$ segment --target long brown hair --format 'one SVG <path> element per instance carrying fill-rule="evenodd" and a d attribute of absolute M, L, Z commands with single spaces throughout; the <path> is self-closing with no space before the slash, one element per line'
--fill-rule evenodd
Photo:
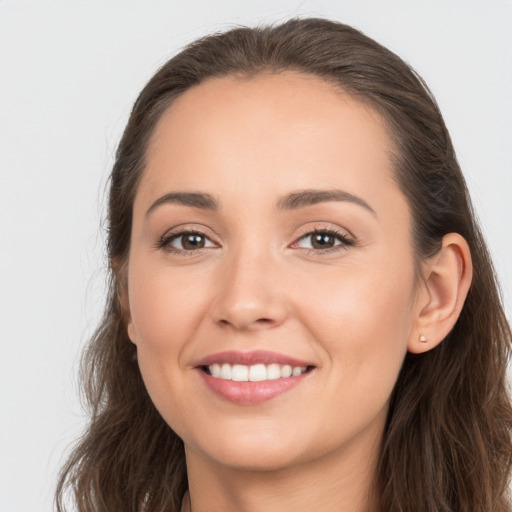
<path fill-rule="evenodd" d="M 445 233 L 460 232 L 470 246 L 475 271 L 473 282 L 461 314 L 453 330 L 437 348 L 420 355 L 407 354 L 392 396 L 377 477 L 381 512 L 508 512 L 507 490 L 512 458 L 511 434 L 512 412 L 506 384 L 506 372 L 512 336 L 500 302 L 499 290 L 492 264 L 477 222 L 445 123 L 431 93 L 418 75 L 397 56 L 352 27 L 324 19 L 292 19 L 280 25 L 257 28 L 238 28 L 198 40 L 165 64 L 147 84 L 136 101 L 119 147 L 111 176 L 108 216 L 108 247 L 111 269 L 108 295 L 103 319 L 85 351 L 82 369 L 84 388 L 91 412 L 90 424 L 62 471 L 57 490 L 57 510 L 64 511 L 66 490 L 71 488 L 75 508 L 80 512 L 127 511 L 169 512 L 178 510 L 187 485 L 183 443 L 156 411 L 146 391 L 136 362 L 135 349 L 127 335 L 120 298 L 130 242 L 133 201 L 145 164 L 145 151 L 158 119 L 178 95 L 207 79 L 226 75 L 247 76 L 293 70 L 323 78 L 380 112 L 395 143 L 394 165 L 396 181 L 407 198 L 413 218 L 415 251 L 417 262 L 436 251 Z"/>

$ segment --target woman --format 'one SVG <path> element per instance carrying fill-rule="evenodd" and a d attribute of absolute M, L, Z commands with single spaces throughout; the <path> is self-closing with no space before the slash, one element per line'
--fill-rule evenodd
<path fill-rule="evenodd" d="M 505 377 L 511 336 L 501 305 L 493 271 L 442 116 L 422 80 L 398 57 L 351 27 L 320 19 L 294 19 L 276 27 L 240 28 L 197 41 L 163 66 L 139 95 L 120 144 L 111 178 L 108 246 L 112 272 L 107 310 L 84 358 L 84 376 L 92 413 L 90 426 L 62 473 L 56 500 L 61 511 L 64 488 L 71 485 L 78 511 L 271 511 L 275 510 L 362 511 L 506 511 L 511 457 L 510 432 L 512 417 Z"/>

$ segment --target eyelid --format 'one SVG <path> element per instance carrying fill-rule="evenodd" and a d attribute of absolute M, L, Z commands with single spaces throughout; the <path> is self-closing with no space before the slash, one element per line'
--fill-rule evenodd
<path fill-rule="evenodd" d="M 299 228 L 299 233 L 297 239 L 312 233 L 319 232 L 332 232 L 347 239 L 356 240 L 356 237 L 347 229 L 343 227 L 320 221 L 319 221 L 308 224 L 307 226 Z"/>
<path fill-rule="evenodd" d="M 322 224 L 304 228 L 294 241 L 289 247 L 320 255 L 345 250 L 349 247 L 357 244 L 355 237 L 346 230 L 331 226 Z M 200 247 L 196 249 L 182 249 L 171 246 L 169 243 L 186 235 L 193 234 L 203 237 L 214 245 L 219 248 L 219 244 L 212 239 L 203 229 L 199 229 L 194 226 L 181 225 L 167 231 L 155 244 L 155 249 L 162 249 L 178 255 L 189 255 L 195 253 L 199 253 L 205 250 L 215 248 L 213 247 Z M 328 234 L 338 239 L 339 243 L 333 247 L 323 249 L 313 248 L 295 247 L 302 239 L 315 234 Z"/>
<path fill-rule="evenodd" d="M 315 223 L 315 224 L 300 228 L 299 232 L 296 238 L 296 241 L 308 235 L 316 233 L 330 233 L 343 239 L 348 239 L 355 242 L 356 238 L 348 229 L 342 228 L 338 226 L 334 226 L 330 224 L 322 223 Z"/>
<path fill-rule="evenodd" d="M 199 223 L 182 223 L 167 229 L 161 237 L 161 239 L 165 238 L 186 233 L 197 233 L 202 235 L 212 240 L 218 236 L 215 231 L 208 227 Z"/>
<path fill-rule="evenodd" d="M 319 255 L 334 253 L 341 250 L 345 250 L 351 246 L 355 246 L 357 242 L 354 236 L 347 231 L 349 230 L 342 230 L 336 227 L 325 225 L 316 225 L 313 227 L 306 228 L 296 239 L 291 246 L 293 248 L 303 239 L 316 234 L 327 234 L 336 238 L 341 242 L 333 247 L 323 249 L 309 248 L 298 248 L 305 251 Z"/>
<path fill-rule="evenodd" d="M 218 243 L 213 240 L 213 237 L 206 233 L 207 229 L 205 228 L 198 228 L 192 225 L 183 224 L 172 228 L 167 231 L 159 238 L 155 244 L 155 248 L 179 255 L 187 255 L 193 253 L 198 253 L 205 249 L 210 249 L 213 247 L 205 247 L 192 250 L 188 249 L 180 249 L 171 246 L 170 242 L 189 234 L 195 234 L 205 238 L 213 244 L 218 247 Z"/>

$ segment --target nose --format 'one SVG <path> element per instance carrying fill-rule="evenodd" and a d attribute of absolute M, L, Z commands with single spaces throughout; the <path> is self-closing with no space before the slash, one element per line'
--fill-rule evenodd
<path fill-rule="evenodd" d="M 223 263 L 223 269 L 218 275 L 216 288 L 217 292 L 211 306 L 211 313 L 213 321 L 218 325 L 231 328 L 240 331 L 253 331 L 275 327 L 283 323 L 288 315 L 288 309 L 285 297 L 285 289 L 278 263 L 262 251 L 257 254 L 253 252 L 249 255 L 247 251 L 227 259 Z"/>

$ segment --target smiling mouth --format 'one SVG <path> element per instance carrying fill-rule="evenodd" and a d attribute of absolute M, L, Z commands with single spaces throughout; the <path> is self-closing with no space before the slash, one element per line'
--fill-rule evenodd
<path fill-rule="evenodd" d="M 233 351 L 225 351 L 210 355 L 196 362 L 193 367 L 197 370 L 207 388 L 222 399 L 237 405 L 251 406 L 264 403 L 288 392 L 305 382 L 310 381 L 310 376 L 319 368 L 305 360 L 297 359 L 289 355 L 263 350 L 254 350 L 249 352 Z"/>
<path fill-rule="evenodd" d="M 269 364 L 255 364 L 250 366 L 241 364 L 217 363 L 214 364 L 201 366 L 201 370 L 205 373 L 217 379 L 239 382 L 258 382 L 269 381 L 294 377 L 298 377 L 314 369 L 314 366 L 293 366 L 286 364 L 279 364 L 275 363 Z"/>

